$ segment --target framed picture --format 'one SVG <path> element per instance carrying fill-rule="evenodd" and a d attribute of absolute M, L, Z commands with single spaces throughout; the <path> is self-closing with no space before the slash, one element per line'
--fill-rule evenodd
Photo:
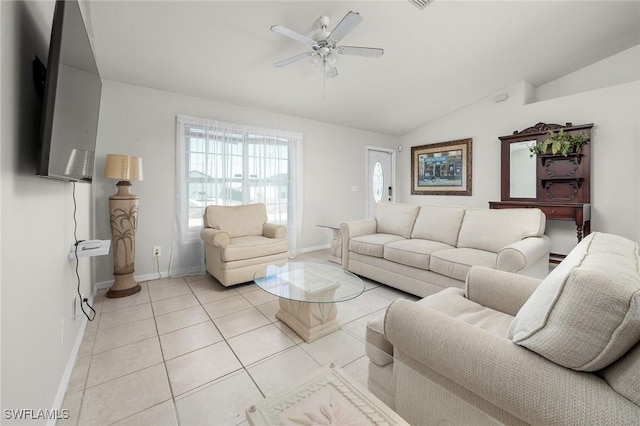
<path fill-rule="evenodd" d="M 472 195 L 472 138 L 411 147 L 411 194 L 418 195 L 453 195 L 468 196 Z"/>

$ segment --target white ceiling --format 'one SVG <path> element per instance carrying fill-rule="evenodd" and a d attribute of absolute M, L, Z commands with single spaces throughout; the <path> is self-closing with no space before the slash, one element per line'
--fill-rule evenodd
<path fill-rule="evenodd" d="M 405 0 L 385 1 L 194 1 L 89 1 L 86 5 L 98 65 L 102 78 L 274 111 L 301 117 L 394 135 L 401 135 L 472 102 L 524 79 L 537 86 L 640 43 L 640 1 L 469 1 L 437 0 L 422 11 Z M 307 46 L 270 31 L 272 25 L 279 24 L 306 35 L 317 32 L 316 20 L 322 15 L 330 16 L 332 29 L 349 10 L 360 12 L 364 20 L 339 44 L 385 48 L 384 56 L 375 59 L 340 55 L 337 78 L 324 80 L 322 73 L 304 60 L 282 68 L 275 68 L 272 63 L 306 51 Z"/>

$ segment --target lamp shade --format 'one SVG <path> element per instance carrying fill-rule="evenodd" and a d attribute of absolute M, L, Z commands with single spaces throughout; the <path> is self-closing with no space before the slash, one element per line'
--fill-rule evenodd
<path fill-rule="evenodd" d="M 138 157 L 115 154 L 107 154 L 105 166 L 103 175 L 105 178 L 109 178 L 127 181 L 136 180 L 143 180 L 142 162 L 142 158 Z"/>

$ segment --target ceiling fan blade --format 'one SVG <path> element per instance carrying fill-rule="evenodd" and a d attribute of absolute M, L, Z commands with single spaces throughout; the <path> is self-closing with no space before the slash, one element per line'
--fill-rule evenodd
<path fill-rule="evenodd" d="M 273 25 L 270 29 L 275 32 L 282 35 L 292 39 L 306 44 L 311 47 L 317 46 L 317 42 L 311 38 L 307 36 L 303 35 L 285 27 L 278 25 Z"/>
<path fill-rule="evenodd" d="M 385 51 L 381 48 L 356 47 L 354 46 L 340 46 L 336 48 L 337 53 L 347 55 L 361 56 L 364 57 L 378 58 L 382 56 Z"/>
<path fill-rule="evenodd" d="M 307 52 L 305 52 L 286 59 L 280 61 L 273 64 L 277 67 L 283 67 L 290 64 L 306 58 L 311 56 L 315 54 L 315 52 L 311 51 Z"/>
<path fill-rule="evenodd" d="M 337 42 L 341 40 L 345 36 L 357 25 L 361 22 L 363 18 L 356 12 L 350 11 L 342 20 L 333 30 L 327 38 L 332 39 Z"/>
<path fill-rule="evenodd" d="M 333 66 L 335 67 L 331 67 L 326 73 L 326 76 L 329 78 L 333 78 L 337 76 L 338 74 L 337 67 Z"/>

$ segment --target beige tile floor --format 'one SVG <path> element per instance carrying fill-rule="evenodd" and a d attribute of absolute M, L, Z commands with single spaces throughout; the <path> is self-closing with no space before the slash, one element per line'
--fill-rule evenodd
<path fill-rule="evenodd" d="M 308 344 L 274 316 L 278 308 L 277 298 L 250 284 L 225 288 L 209 275 L 155 280 L 141 283 L 142 292 L 120 299 L 106 299 L 103 290 L 98 292 L 94 305 L 97 314 L 95 320 L 88 323 L 62 407 L 70 411 L 70 418 L 57 424 L 90 425 L 246 425 L 244 409 L 257 401 L 286 390 L 295 379 L 333 362 L 366 385 L 367 369 L 364 342 L 365 325 L 369 319 L 381 314 L 394 298 L 411 296 L 365 279 L 366 292 L 354 300 L 338 304 L 338 319 L 341 329 Z M 300 255 L 296 260 L 321 262 L 340 267 L 330 262 L 326 250 Z"/>

